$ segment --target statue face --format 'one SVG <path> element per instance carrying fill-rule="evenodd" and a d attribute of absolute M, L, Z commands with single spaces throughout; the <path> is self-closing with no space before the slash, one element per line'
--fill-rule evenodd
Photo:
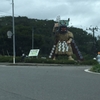
<path fill-rule="evenodd" d="M 60 26 L 59 29 L 59 33 L 63 34 L 67 32 L 67 27 L 65 26 Z"/>
<path fill-rule="evenodd" d="M 68 30 L 66 25 L 61 25 L 55 24 L 53 30 L 54 33 L 58 33 L 63 34 L 67 33 L 67 29 Z"/>

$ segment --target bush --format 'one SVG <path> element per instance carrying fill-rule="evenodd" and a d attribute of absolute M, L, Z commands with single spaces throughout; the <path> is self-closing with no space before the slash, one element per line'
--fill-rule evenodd
<path fill-rule="evenodd" d="M 94 72 L 99 72 L 100 74 L 100 64 L 96 64 L 98 65 L 94 65 L 90 70 Z"/>
<path fill-rule="evenodd" d="M 13 61 L 13 57 L 11 56 L 0 56 L 0 62 L 8 62 L 12 63 Z M 21 62 L 21 57 L 17 57 L 15 58 L 16 62 Z"/>
<path fill-rule="evenodd" d="M 37 58 L 33 58 L 29 57 L 31 58 L 25 58 L 24 62 L 27 63 L 42 63 L 55 64 L 76 64 L 76 62 L 75 61 L 65 60 L 67 59 L 63 59 L 59 60 L 61 59 L 54 60 L 50 59 L 45 59 Z"/>
<path fill-rule="evenodd" d="M 0 62 L 11 62 L 12 61 L 12 57 L 10 56 L 0 56 Z"/>
<path fill-rule="evenodd" d="M 95 65 L 99 63 L 95 60 L 85 60 L 81 62 L 78 64 L 85 65 Z"/>
<path fill-rule="evenodd" d="M 99 63 L 95 60 L 86 60 L 79 62 L 75 61 L 71 61 L 66 58 L 60 59 L 60 58 L 56 60 L 48 59 L 44 59 L 33 57 L 28 57 L 27 59 L 27 57 L 23 59 L 21 58 L 23 57 L 16 57 L 15 60 L 15 62 L 19 62 L 30 63 L 42 63 L 55 64 L 68 64 L 81 65 L 95 65 Z M 12 63 L 13 61 L 13 57 L 11 56 L 0 56 L 0 62 L 8 62 Z"/>

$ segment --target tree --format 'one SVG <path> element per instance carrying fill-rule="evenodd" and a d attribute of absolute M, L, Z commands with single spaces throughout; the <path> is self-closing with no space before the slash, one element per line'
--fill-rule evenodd
<path fill-rule="evenodd" d="M 44 20 L 34 19 L 30 19 L 26 17 L 24 17 L 18 16 L 20 17 L 15 17 L 15 30 L 16 50 L 16 54 L 17 56 L 21 56 L 22 53 L 28 54 L 30 50 L 32 47 L 32 28 L 34 28 L 34 48 L 36 48 L 40 49 L 40 54 L 43 55 L 48 55 L 49 57 L 49 54 L 52 48 L 54 41 L 54 37 L 52 32 L 53 26 L 55 22 L 52 20 Z M 0 24 L 0 44 L 1 42 L 0 49 L 0 54 L 3 55 L 8 55 L 7 51 L 10 55 L 12 55 L 13 48 L 12 45 L 12 38 L 10 39 L 7 38 L 7 31 L 12 31 L 12 18 L 11 16 L 7 16 L 5 17 L 1 17 Z M 92 55 L 92 53 L 93 39 L 92 34 L 87 33 L 85 30 L 78 28 L 74 27 L 70 27 L 68 28 L 74 35 L 74 39 L 79 49 L 83 55 L 83 56 L 88 54 L 91 55 Z M 100 48 L 100 40 L 98 36 L 98 40 L 95 36 L 95 44 L 99 52 Z"/>

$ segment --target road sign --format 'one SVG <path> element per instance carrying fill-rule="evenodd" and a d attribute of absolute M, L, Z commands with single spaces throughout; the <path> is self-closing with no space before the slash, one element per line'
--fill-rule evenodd
<path fill-rule="evenodd" d="M 9 39 L 10 37 L 11 39 L 12 33 L 11 31 L 7 31 L 7 35 Z"/>
<path fill-rule="evenodd" d="M 39 50 L 40 49 L 31 49 L 28 56 L 38 56 Z"/>

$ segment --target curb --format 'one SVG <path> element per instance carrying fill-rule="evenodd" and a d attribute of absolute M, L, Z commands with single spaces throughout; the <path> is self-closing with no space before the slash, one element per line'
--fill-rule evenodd
<path fill-rule="evenodd" d="M 94 74 L 99 74 L 100 76 L 100 73 L 90 71 L 89 69 L 86 69 L 83 71 Z"/>

